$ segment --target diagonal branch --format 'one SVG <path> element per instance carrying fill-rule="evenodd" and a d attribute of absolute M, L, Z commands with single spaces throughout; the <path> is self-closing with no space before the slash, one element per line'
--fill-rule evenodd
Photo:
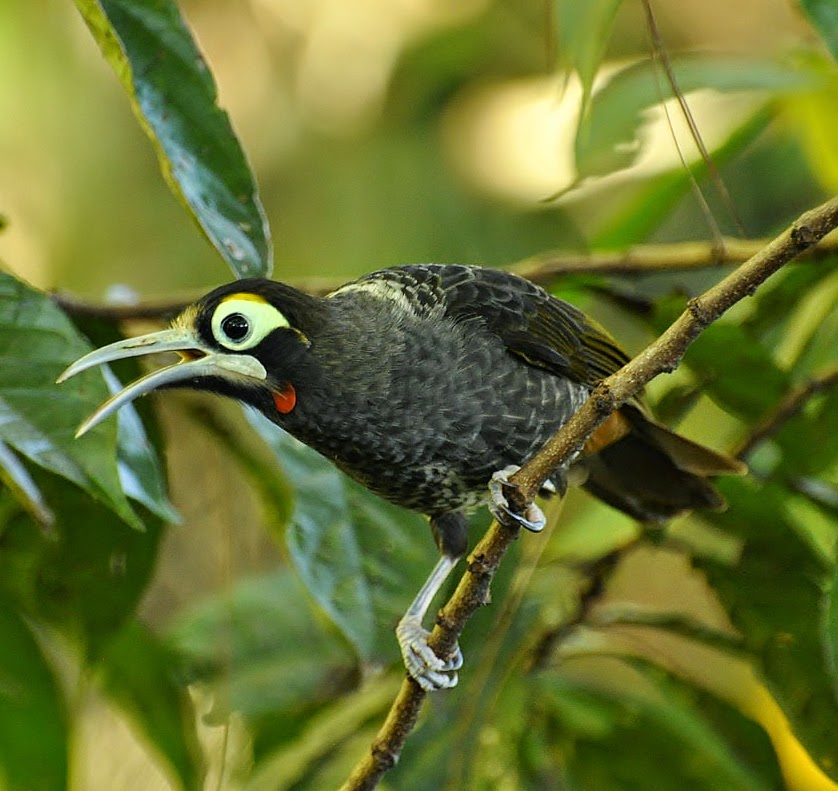
<path fill-rule="evenodd" d="M 673 371 L 680 362 L 687 348 L 704 329 L 740 300 L 754 293 L 758 286 L 785 264 L 815 244 L 838 225 L 838 197 L 805 213 L 788 229 L 714 287 L 688 303 L 688 308 L 665 333 L 619 371 L 600 383 L 580 410 L 512 479 L 519 487 L 514 505 L 521 510 L 530 502 L 549 475 L 577 452 L 596 427 L 658 374 Z M 509 528 L 495 521 L 470 555 L 467 568 L 455 592 L 440 612 L 429 643 L 443 657 L 452 649 L 467 622 L 489 599 L 489 585 L 507 550 L 517 536 L 518 528 Z M 406 679 L 369 751 L 353 769 L 342 791 L 373 789 L 386 772 L 397 762 L 406 741 L 418 718 L 426 694 L 412 679 Z"/>

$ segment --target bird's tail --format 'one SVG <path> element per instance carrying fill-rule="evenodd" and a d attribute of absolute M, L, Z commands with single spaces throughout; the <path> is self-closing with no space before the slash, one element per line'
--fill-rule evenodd
<path fill-rule="evenodd" d="M 627 405 L 609 419 L 592 437 L 585 449 L 586 457 L 583 463 L 588 475 L 584 486 L 597 497 L 637 519 L 645 521 L 663 521 L 689 510 L 698 508 L 720 510 L 725 507 L 724 499 L 708 478 L 721 475 L 740 475 L 748 472 L 745 464 L 687 439 L 651 419 L 635 406 Z"/>

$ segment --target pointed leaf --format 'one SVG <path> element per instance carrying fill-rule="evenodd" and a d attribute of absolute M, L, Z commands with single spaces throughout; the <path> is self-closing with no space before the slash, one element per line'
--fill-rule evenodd
<path fill-rule="evenodd" d="M 588 118 L 579 128 L 575 144 L 576 167 L 580 178 L 602 175 L 627 167 L 637 159 L 641 143 L 639 134 L 644 123 L 643 112 L 671 96 L 671 89 L 659 72 L 657 63 L 644 61 L 625 68 L 613 76 L 605 86 L 593 95 Z M 811 85 L 815 77 L 771 60 L 722 57 L 697 56 L 680 58 L 672 64 L 678 84 L 683 93 L 703 88 L 720 92 L 763 91 L 779 92 L 800 89 Z"/>
<path fill-rule="evenodd" d="M 48 529 L 54 524 L 55 517 L 45 500 L 44 496 L 23 463 L 5 443 L 0 442 L 0 479 L 10 490 L 18 501 L 24 506 L 40 525 Z"/>
<path fill-rule="evenodd" d="M 106 504 L 127 523 L 138 528 L 143 526 L 130 506 L 121 488 L 116 461 L 116 426 L 112 420 L 100 425 L 79 440 L 74 437 L 77 426 L 109 395 L 99 372 L 85 372 L 59 387 L 54 383 L 58 374 L 72 362 L 88 351 L 89 347 L 63 313 L 44 295 L 5 274 L 0 274 L 0 440 L 37 464 L 72 481 Z"/>
<path fill-rule="evenodd" d="M 268 225 L 256 189 L 255 180 L 227 116 L 216 104 L 217 94 L 214 80 L 173 0 L 75 0 L 101 50 L 122 81 L 141 124 L 155 146 L 164 176 L 172 190 L 185 204 L 206 236 L 238 277 L 270 275 L 272 254 Z"/>

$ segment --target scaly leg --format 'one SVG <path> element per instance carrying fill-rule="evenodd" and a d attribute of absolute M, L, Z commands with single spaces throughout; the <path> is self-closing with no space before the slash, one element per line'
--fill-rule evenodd
<path fill-rule="evenodd" d="M 452 656 L 444 660 L 439 658 L 428 644 L 427 640 L 430 633 L 422 626 L 423 619 L 434 597 L 459 559 L 443 554 L 396 628 L 396 633 L 405 665 L 410 676 L 427 692 L 456 686 L 458 679 L 456 671 L 464 664 L 462 654 L 458 646 Z"/>

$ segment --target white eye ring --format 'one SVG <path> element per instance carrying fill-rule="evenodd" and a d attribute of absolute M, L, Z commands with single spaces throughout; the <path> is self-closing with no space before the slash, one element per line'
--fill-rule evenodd
<path fill-rule="evenodd" d="M 230 296 L 217 307 L 212 317 L 211 328 L 214 339 L 223 346 L 234 351 L 243 351 L 255 347 L 269 334 L 278 328 L 290 328 L 288 320 L 278 309 L 259 298 L 248 294 Z M 227 320 L 237 315 L 239 326 L 246 325 L 244 334 L 237 338 L 228 335 L 224 325 L 231 323 Z"/>

